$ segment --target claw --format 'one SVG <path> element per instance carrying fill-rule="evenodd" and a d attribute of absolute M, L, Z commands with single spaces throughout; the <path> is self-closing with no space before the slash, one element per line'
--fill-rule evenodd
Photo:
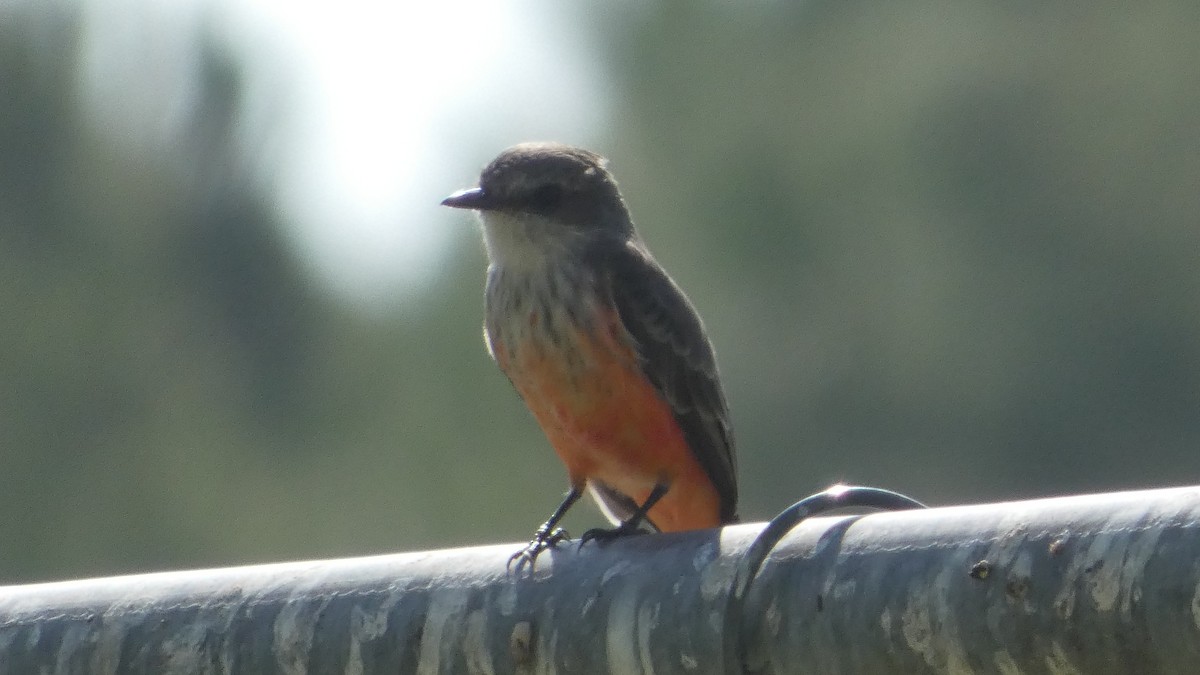
<path fill-rule="evenodd" d="M 528 564 L 532 569 L 540 552 L 556 547 L 558 543 L 569 539 L 569 534 L 562 528 L 547 529 L 543 524 L 535 533 L 533 538 L 527 546 L 510 556 L 507 566 L 510 570 L 515 562 L 517 571 Z"/>

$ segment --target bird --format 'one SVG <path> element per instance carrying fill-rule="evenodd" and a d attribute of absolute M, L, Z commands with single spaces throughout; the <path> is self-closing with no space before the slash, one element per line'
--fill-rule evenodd
<path fill-rule="evenodd" d="M 457 191 L 443 200 L 442 205 L 478 213 L 488 262 L 484 299 L 484 337 L 488 352 L 516 389 L 567 470 L 568 489 L 558 507 L 536 530 L 529 544 L 510 558 L 532 563 L 539 554 L 569 537 L 558 524 L 586 490 L 615 527 L 587 530 L 579 542 L 605 541 L 629 534 L 713 528 L 738 521 L 735 449 L 728 405 L 721 385 L 714 350 L 701 319 L 686 295 L 654 258 L 639 233 L 605 158 L 588 150 L 557 142 L 522 143 L 504 150 L 481 171 L 477 186 Z"/>

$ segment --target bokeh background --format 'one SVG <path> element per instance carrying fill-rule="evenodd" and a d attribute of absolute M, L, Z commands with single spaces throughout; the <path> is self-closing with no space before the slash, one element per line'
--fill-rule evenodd
<path fill-rule="evenodd" d="M 1200 8 L 1194 0 L 1035 3 L 988 0 L 554 3 L 288 3 L 281 0 L 0 0 L 0 583 L 525 540 L 558 501 L 565 475 L 508 383 L 487 359 L 480 337 L 484 256 L 471 218 L 436 205 L 503 147 L 522 140 L 557 138 L 606 153 L 650 246 L 695 301 L 716 344 L 737 433 L 743 516 L 757 520 L 836 480 L 881 485 L 941 504 L 1198 483 L 1200 475 Z M 587 506 L 567 519 L 574 531 L 600 522 Z"/>

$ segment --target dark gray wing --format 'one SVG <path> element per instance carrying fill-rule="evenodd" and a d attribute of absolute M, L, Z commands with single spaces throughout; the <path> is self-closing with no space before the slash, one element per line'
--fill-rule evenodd
<path fill-rule="evenodd" d="M 644 372 L 672 408 L 691 450 L 715 487 L 720 499 L 720 516 L 723 523 L 736 521 L 737 491 L 734 446 L 727 404 L 720 384 L 713 350 L 699 317 L 681 290 L 643 247 L 633 240 L 619 245 L 610 244 L 602 254 L 606 259 L 604 267 L 612 276 L 606 284 L 624 327 L 635 343 Z"/>

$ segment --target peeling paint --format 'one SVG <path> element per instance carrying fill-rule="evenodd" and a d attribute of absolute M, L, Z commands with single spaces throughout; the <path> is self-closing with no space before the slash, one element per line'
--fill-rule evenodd
<path fill-rule="evenodd" d="M 1007 569 L 1007 576 L 1005 584 L 1005 596 L 1009 604 L 1017 607 L 1026 614 L 1032 614 L 1037 610 L 1030 600 L 1030 590 L 1032 575 L 1032 555 L 1028 549 L 1017 552 Z"/>
<path fill-rule="evenodd" d="M 418 675 L 434 675 L 444 671 L 441 664 L 442 650 L 458 643 L 453 637 L 461 628 L 462 621 L 470 596 L 469 589 L 461 588 L 448 588 L 432 593 L 427 610 L 418 654 L 417 671 Z"/>
<path fill-rule="evenodd" d="M 739 558 L 728 556 L 712 561 L 699 571 L 700 577 L 699 589 L 702 599 L 706 602 L 712 602 L 723 597 L 728 593 L 730 586 L 733 582 L 733 578 Z"/>
<path fill-rule="evenodd" d="M 614 578 L 625 573 L 631 569 L 632 565 L 629 561 L 620 561 L 606 569 L 601 578 L 601 585 L 607 584 Z"/>
<path fill-rule="evenodd" d="M 276 618 L 273 628 L 276 664 L 282 672 L 291 675 L 306 675 L 306 666 L 308 654 L 311 649 L 316 624 L 320 615 L 328 605 L 331 596 L 324 596 L 319 603 L 306 602 L 299 598 L 293 598 L 286 601 Z"/>
<path fill-rule="evenodd" d="M 1116 591 L 1100 592 L 1103 587 L 1098 587 L 1094 575 L 1101 567 L 1112 545 L 1113 535 L 1098 531 L 1086 548 L 1075 547 L 1068 555 L 1069 563 L 1060 576 L 1062 580 L 1059 590 L 1053 601 L 1053 605 L 1059 617 L 1067 621 L 1074 617 L 1077 605 L 1080 601 L 1079 592 L 1084 589 L 1088 594 L 1085 598 L 1090 598 L 1098 609 L 1105 610 L 1115 603 Z"/>
<path fill-rule="evenodd" d="M 725 623 L 724 606 L 721 610 L 713 609 L 708 614 L 708 630 L 715 635 L 720 635 L 723 631 Z"/>
<path fill-rule="evenodd" d="M 856 579 L 850 578 L 843 578 L 828 587 L 824 595 L 832 601 L 841 602 L 853 599 L 858 589 L 858 583 Z"/>
<path fill-rule="evenodd" d="M 96 673 L 116 673 L 119 663 L 119 645 L 125 634 L 123 629 L 119 631 L 108 629 L 96 640 L 97 648 L 89 660 L 88 669 Z M 60 643 L 58 663 L 70 663 L 70 655 L 88 642 L 91 637 L 86 627 L 78 625 L 68 627 Z"/>
<path fill-rule="evenodd" d="M 714 543 L 708 543 L 701 546 L 692 557 L 692 567 L 697 571 L 701 571 L 710 564 L 716 558 L 719 551 L 718 546 Z"/>
<path fill-rule="evenodd" d="M 541 653 L 553 655 L 558 653 L 558 643 L 560 634 L 558 630 L 552 630 L 544 644 L 544 648 Z M 541 666 L 538 671 L 544 675 L 554 675 L 558 672 L 555 664 L 547 659 L 539 659 Z M 542 644 L 540 640 L 538 644 Z"/>
<path fill-rule="evenodd" d="M 504 585 L 495 596 L 498 610 L 505 616 L 511 616 L 515 613 L 518 603 L 517 585 L 512 583 Z"/>
<path fill-rule="evenodd" d="M 598 598 L 598 591 L 597 594 L 593 594 L 586 598 L 580 607 L 579 615 L 581 620 L 586 619 L 594 607 Z"/>
<path fill-rule="evenodd" d="M 931 583 L 915 583 L 909 590 L 900 620 L 901 632 L 908 647 L 922 658 L 926 665 L 938 672 L 967 673 L 973 672 L 957 629 L 957 619 L 952 601 L 956 594 L 951 591 L 955 584 L 963 584 L 961 570 L 964 559 L 943 566 Z"/>
<path fill-rule="evenodd" d="M 920 655 L 928 665 L 935 667 L 933 641 L 933 627 L 929 607 L 927 603 L 931 589 L 926 586 L 914 586 L 909 591 L 900 620 L 901 626 L 901 633 L 910 650 Z"/>
<path fill-rule="evenodd" d="M 202 623 L 177 627 L 176 632 L 163 640 L 161 650 L 164 654 L 163 672 L 169 673 L 182 672 L 188 672 L 190 664 L 196 662 L 197 656 L 201 653 L 203 644 L 207 635 L 207 629 Z"/>
<path fill-rule="evenodd" d="M 628 585 L 619 589 L 608 606 L 608 619 L 606 623 L 606 639 L 607 671 L 614 673 L 642 673 L 642 666 L 639 662 L 641 653 L 636 642 L 636 625 L 639 596 L 639 589 Z"/>
<path fill-rule="evenodd" d="M 351 611 L 349 637 L 349 652 L 345 675 L 362 675 L 364 666 L 362 656 L 362 644 L 379 638 L 385 635 L 388 625 L 388 617 L 392 609 L 401 597 L 399 593 L 394 592 L 374 611 L 366 611 L 359 607 L 353 607 Z"/>
<path fill-rule="evenodd" d="M 769 636 L 775 638 L 779 636 L 782 622 L 782 613 L 780 609 L 777 597 L 773 597 L 771 600 L 764 613 L 764 625 Z"/>
<path fill-rule="evenodd" d="M 1140 584 L 1145 576 L 1145 568 L 1158 549 L 1158 545 L 1163 531 L 1161 528 L 1149 528 L 1140 531 L 1130 537 L 1119 566 L 1120 609 L 1123 617 L 1128 620 L 1132 615 L 1133 608 L 1140 600 L 1141 591 Z"/>
<path fill-rule="evenodd" d="M 643 666 L 643 671 L 649 675 L 653 675 L 652 640 L 653 630 L 658 627 L 658 619 L 661 609 L 659 602 L 645 601 L 637 612 L 637 629 L 638 650 L 641 662 Z"/>
<path fill-rule="evenodd" d="M 1114 557 L 1119 552 L 1114 550 L 1114 535 L 1107 533 L 1096 537 L 1089 549 L 1085 558 L 1088 562 L 1081 570 L 1084 576 L 1086 589 L 1095 607 L 1101 611 L 1111 611 L 1115 608 L 1120 592 L 1120 568 L 1115 563 Z"/>
<path fill-rule="evenodd" d="M 945 661 L 945 669 L 952 673 L 972 673 L 964 643 L 958 630 L 959 626 L 956 615 L 956 607 L 952 599 L 956 595 L 950 590 L 962 580 L 956 566 L 944 566 L 936 578 L 933 598 L 936 615 L 936 624 L 933 645 L 939 649 Z"/>
<path fill-rule="evenodd" d="M 467 616 L 465 636 L 462 646 L 465 656 L 467 671 L 470 675 L 495 675 L 496 670 L 492 660 L 492 655 L 489 649 L 487 623 L 487 612 L 481 609 L 471 611 Z"/>

